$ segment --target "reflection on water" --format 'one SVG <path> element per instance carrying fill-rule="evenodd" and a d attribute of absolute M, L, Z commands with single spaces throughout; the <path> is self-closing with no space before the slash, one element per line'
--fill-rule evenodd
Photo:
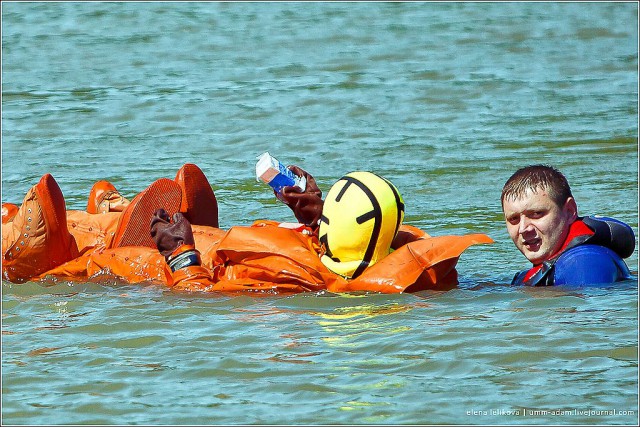
<path fill-rule="evenodd" d="M 633 407 L 637 385 L 633 373 L 637 371 L 637 284 L 618 288 L 614 296 L 607 290 L 522 289 L 499 287 L 433 292 L 426 295 L 358 295 L 304 294 L 286 297 L 208 296 L 169 294 L 158 288 L 64 285 L 46 289 L 32 283 L 19 286 L 3 285 L 3 349 L 4 417 L 38 420 L 38 411 L 20 415 L 21 400 L 8 400 L 6 395 L 38 397 L 29 400 L 31 407 L 54 408 L 79 420 L 88 419 L 83 407 L 95 405 L 97 395 L 104 402 L 119 401 L 130 393 L 138 393 L 134 403 L 117 407 L 101 405 L 99 410 L 113 422 L 125 421 L 127 413 L 138 405 L 145 407 L 145 419 L 171 419 L 180 424 L 211 416 L 215 423 L 229 423 L 240 418 L 258 422 L 286 421 L 294 412 L 303 423 L 322 413 L 352 421 L 367 419 L 399 424 L 423 419 L 425 398 L 430 402 L 429 413 L 446 423 L 467 419 L 466 408 L 481 410 L 530 408 L 563 409 L 576 407 L 576 400 L 589 407 Z M 169 407 L 157 398 L 168 386 L 181 407 Z M 310 404 L 312 414 L 297 414 L 292 408 L 293 402 Z M 525 423 L 516 419 L 494 414 L 489 423 Z M 248 398 L 262 416 L 249 415 L 244 409 Z M 33 381 L 45 381 L 49 389 L 34 393 Z M 550 423 L 554 418 L 538 416 L 527 421 Z M 61 318 L 74 319 L 64 328 L 57 328 Z M 528 394 L 523 391 L 539 389 L 540 393 Z M 64 398 L 73 394 L 73 404 Z M 603 422 L 613 418 L 593 418 Z M 617 417 L 622 423 L 630 417 Z M 74 376 L 65 375 L 72 368 Z"/>

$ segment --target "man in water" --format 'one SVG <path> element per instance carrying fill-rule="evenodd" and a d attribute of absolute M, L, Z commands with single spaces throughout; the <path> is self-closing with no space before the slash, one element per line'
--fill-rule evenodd
<path fill-rule="evenodd" d="M 508 233 L 516 246 L 533 265 L 530 269 L 517 273 L 511 285 L 547 286 L 552 285 L 585 285 L 609 283 L 631 278 L 629 269 L 622 259 L 630 256 L 635 248 L 635 236 L 630 226 L 614 219 L 601 217 L 579 217 L 577 205 L 565 176 L 555 168 L 545 165 L 533 165 L 519 169 L 508 179 L 503 188 L 501 198 Z"/>

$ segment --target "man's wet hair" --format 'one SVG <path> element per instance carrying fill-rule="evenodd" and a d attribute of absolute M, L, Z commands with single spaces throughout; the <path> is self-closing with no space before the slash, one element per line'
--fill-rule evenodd
<path fill-rule="evenodd" d="M 503 206 L 506 199 L 515 200 L 524 197 L 527 191 L 532 191 L 543 190 L 547 191 L 551 199 L 559 206 L 563 206 L 569 197 L 573 197 L 569 184 L 565 176 L 558 170 L 552 166 L 541 164 L 525 166 L 516 171 L 506 182 L 502 190 L 501 201 Z"/>

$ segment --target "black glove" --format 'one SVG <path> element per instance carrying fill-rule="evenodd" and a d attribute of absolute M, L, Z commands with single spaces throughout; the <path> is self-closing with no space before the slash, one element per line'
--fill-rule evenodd
<path fill-rule="evenodd" d="M 306 178 L 306 188 L 303 192 L 298 186 L 291 186 L 283 187 L 281 193 L 281 198 L 293 212 L 298 221 L 315 229 L 321 216 L 323 207 L 322 192 L 318 187 L 313 176 L 295 165 L 291 165 L 287 167 L 295 174 Z"/>
<path fill-rule="evenodd" d="M 195 248 L 195 243 L 190 222 L 186 218 L 182 213 L 177 213 L 173 215 L 173 222 L 166 211 L 162 208 L 155 211 L 151 221 L 151 235 L 160 253 L 164 256 L 172 271 L 192 265 L 200 265 L 200 258 L 199 254 Z M 177 250 L 185 246 L 181 252 Z"/>

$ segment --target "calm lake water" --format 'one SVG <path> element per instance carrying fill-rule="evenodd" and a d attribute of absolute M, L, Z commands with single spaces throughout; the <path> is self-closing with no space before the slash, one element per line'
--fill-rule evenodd
<path fill-rule="evenodd" d="M 406 221 L 436 235 L 487 232 L 497 243 L 469 248 L 459 261 L 460 287 L 450 292 L 395 295 L 304 294 L 292 296 L 183 295 L 157 287 L 103 283 L 2 285 L 2 423 L 12 424 L 638 424 L 638 279 L 594 289 L 516 289 L 508 286 L 513 274 L 529 265 L 507 237 L 499 201 L 501 186 L 517 168 L 534 163 L 552 163 L 567 175 L 582 214 L 610 215 L 629 223 L 638 235 L 638 5 L 634 3 L 191 3 L 2 2 L 2 201 L 18 203 L 44 173 L 51 172 L 62 188 L 69 209 L 84 209 L 93 182 L 108 178 L 130 199 L 158 177 L 173 177 L 182 163 L 198 163 L 209 179 L 219 200 L 221 228 L 251 224 L 255 219 L 294 220 L 292 215 L 253 174 L 256 157 L 266 151 L 313 174 L 325 193 L 340 176 L 354 170 L 371 170 L 392 180 L 406 199 Z M 638 251 L 626 261 L 637 277 Z"/>

